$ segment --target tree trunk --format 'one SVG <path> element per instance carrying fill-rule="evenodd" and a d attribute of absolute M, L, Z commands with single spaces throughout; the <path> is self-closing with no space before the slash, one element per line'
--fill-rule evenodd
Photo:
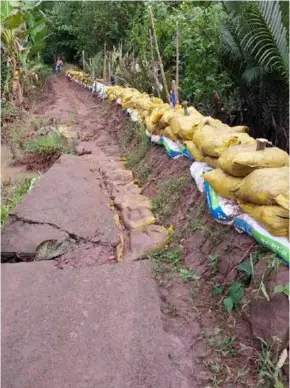
<path fill-rule="evenodd" d="M 158 76 L 156 72 L 154 57 L 153 42 L 151 30 L 149 29 L 150 44 L 151 54 L 151 63 L 153 75 L 157 91 L 158 97 L 161 98 L 161 94 L 160 92 Z"/>
<path fill-rule="evenodd" d="M 176 104 L 180 103 L 179 102 L 179 29 L 178 22 L 177 20 L 176 27 L 176 80 L 175 84 L 176 88 L 175 92 L 176 100 Z"/>
<path fill-rule="evenodd" d="M 170 98 L 167 83 L 165 75 L 164 70 L 163 64 L 159 48 L 157 38 L 154 21 L 153 14 L 151 7 L 152 6 L 149 6 L 149 10 L 151 19 L 152 29 L 155 45 L 156 50 L 158 57 L 161 73 L 162 78 L 165 91 L 166 97 L 169 103 L 170 103 Z"/>

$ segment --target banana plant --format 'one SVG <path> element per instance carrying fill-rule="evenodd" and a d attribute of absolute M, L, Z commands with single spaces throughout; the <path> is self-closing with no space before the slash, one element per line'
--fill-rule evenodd
<path fill-rule="evenodd" d="M 38 19 L 35 18 L 36 8 L 40 5 L 40 1 L 1 1 L 1 50 L 3 53 L 7 67 L 11 69 L 10 73 L 12 78 L 10 84 L 10 100 L 20 106 L 23 102 L 23 93 L 22 78 L 25 78 L 26 74 L 21 74 L 20 69 L 21 60 L 24 52 L 26 57 L 40 49 L 46 33 L 45 16 L 44 14 L 39 12 L 39 16 Z"/>

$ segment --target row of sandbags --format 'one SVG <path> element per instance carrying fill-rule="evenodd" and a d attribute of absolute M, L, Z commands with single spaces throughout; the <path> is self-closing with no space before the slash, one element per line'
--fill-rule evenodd
<path fill-rule="evenodd" d="M 250 215 L 265 227 L 274 236 L 289 237 L 289 155 L 281 149 L 274 147 L 257 150 L 256 140 L 248 135 L 248 127 L 243 126 L 231 127 L 210 117 L 205 117 L 192 107 L 187 108 L 187 116 L 181 106 L 177 106 L 174 111 L 168 104 L 163 103 L 160 99 L 152 98 L 146 93 L 140 93 L 138 90 L 116 86 L 107 89 L 107 94 L 110 101 L 118 100 L 124 109 L 132 109 L 144 123 L 147 129 L 151 134 L 164 136 L 172 140 L 179 140 L 185 145 L 195 160 L 199 162 L 203 161 L 216 169 L 205 174 L 204 179 L 223 197 L 237 200 L 239 205 L 244 212 Z"/>
<path fill-rule="evenodd" d="M 215 165 L 216 169 L 211 168 L 205 163 L 194 162 L 190 168 L 199 170 L 197 174 L 191 172 L 192 176 L 202 176 L 202 188 L 206 193 L 207 200 L 211 214 L 219 222 L 227 224 L 233 224 L 238 231 L 247 233 L 254 238 L 261 244 L 267 247 L 276 253 L 288 264 L 289 260 L 289 238 L 275 236 L 284 236 L 286 229 L 288 231 L 288 191 L 284 193 L 285 183 L 288 189 L 288 168 L 279 168 L 279 166 L 288 166 L 288 154 L 278 148 L 267 148 L 263 151 L 256 151 L 256 142 L 252 144 L 233 145 L 226 143 L 222 144 L 223 149 Z M 106 87 L 102 93 L 107 94 L 110 101 L 117 101 L 130 115 L 134 121 L 140 120 L 143 103 L 148 111 L 154 111 L 155 116 L 152 120 L 157 121 L 157 112 L 159 112 L 159 122 L 168 120 L 168 116 L 174 116 L 181 108 L 167 110 L 162 114 L 162 107 L 168 109 L 167 104 L 163 104 L 161 100 L 156 98 L 152 99 L 146 94 L 142 94 L 133 89 L 125 89 L 118 86 L 111 88 Z M 151 138 L 151 143 L 162 144 L 170 157 L 177 158 L 181 156 L 194 156 L 187 151 L 193 142 L 183 141 L 184 146 L 178 141 L 173 141 L 164 136 L 151 134 L 145 122 L 147 135 Z M 132 90 L 136 98 L 135 104 L 132 109 L 127 98 L 132 95 Z M 236 133 L 244 133 L 245 127 L 235 127 Z M 267 172 L 270 184 L 266 183 L 264 170 Z M 206 118 L 214 124 L 217 120 Z M 163 134 L 161 130 L 157 131 L 155 126 L 154 132 Z M 276 182 L 270 177 L 275 175 Z M 255 174 L 262 176 L 260 180 Z M 203 161 L 207 156 L 202 155 Z M 270 189 L 265 191 L 265 186 Z M 283 225 L 279 222 L 283 219 Z M 287 180 L 285 175 L 287 170 Z M 250 184 L 251 189 L 247 189 Z"/>
<path fill-rule="evenodd" d="M 72 78 L 79 81 L 80 82 L 86 85 L 89 85 L 90 81 L 91 83 L 89 75 L 85 73 L 82 71 L 78 71 L 71 69 L 66 72 L 66 76 L 69 78 Z"/>

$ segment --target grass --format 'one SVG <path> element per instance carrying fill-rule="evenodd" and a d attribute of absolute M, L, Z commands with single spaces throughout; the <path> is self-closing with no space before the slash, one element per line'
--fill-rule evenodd
<path fill-rule="evenodd" d="M 37 177 L 29 178 L 27 177 L 15 185 L 7 189 L 5 193 L 2 192 L 1 211 L 1 225 L 4 225 L 10 212 L 11 212 L 22 199 L 27 192 L 33 187 L 36 182 L 38 178 Z"/>
<path fill-rule="evenodd" d="M 160 281 L 163 277 L 165 273 L 172 273 L 177 270 L 178 270 L 181 264 L 183 256 L 183 247 L 179 245 L 172 245 L 162 249 L 156 249 L 146 256 L 146 258 L 150 259 L 152 263 L 152 270 L 156 278 Z"/>
<path fill-rule="evenodd" d="M 24 149 L 26 153 L 35 156 L 40 157 L 45 160 L 49 160 L 57 158 L 64 153 L 74 153 L 74 146 L 68 144 L 67 139 L 58 132 L 53 132 L 43 136 L 41 136 L 35 139 L 24 142 Z"/>
<path fill-rule="evenodd" d="M 10 121 L 16 118 L 21 116 L 21 109 L 9 103 L 5 103 L 3 104 L 2 105 L 1 116 L 1 120 L 4 121 L 10 120 Z"/>
<path fill-rule="evenodd" d="M 208 258 L 210 264 L 210 268 L 211 274 L 215 275 L 218 271 L 218 255 L 214 254 L 213 255 L 209 255 Z"/>
<path fill-rule="evenodd" d="M 198 276 L 193 268 L 189 269 L 184 268 L 180 268 L 179 273 L 180 277 L 182 281 L 182 282 L 186 283 L 193 280 L 199 280 L 200 278 L 200 276 Z"/>
<path fill-rule="evenodd" d="M 197 219 L 191 216 L 192 215 L 187 215 L 187 219 L 189 228 L 193 231 L 200 230 L 204 231 L 207 235 L 210 238 L 214 241 L 220 241 L 224 236 L 224 231 L 220 225 L 214 225 L 213 228 L 209 228 L 209 227 L 203 224 Z"/>
<path fill-rule="evenodd" d="M 275 388 L 283 388 L 287 386 L 283 384 L 283 379 L 281 371 L 277 366 L 277 356 L 279 347 L 279 343 L 278 339 L 274 337 L 271 345 L 261 338 L 257 338 L 260 340 L 262 349 L 260 355 L 258 364 L 259 374 L 259 378 L 258 387 L 270 388 L 274 387 Z"/>
<path fill-rule="evenodd" d="M 149 140 L 145 132 L 145 128 L 143 124 L 136 122 L 132 122 L 128 121 L 127 128 L 122 134 L 120 139 L 122 148 L 125 152 L 126 162 L 126 168 L 133 170 L 132 169 L 137 166 L 147 153 L 149 148 Z"/>
<path fill-rule="evenodd" d="M 179 201 L 180 194 L 187 182 L 187 177 L 174 177 L 167 180 L 158 185 L 158 195 L 153 199 L 152 204 L 152 209 L 155 215 L 162 220 L 164 220 L 171 215 L 177 202 Z"/>
<path fill-rule="evenodd" d="M 230 337 L 224 336 L 222 334 L 222 330 L 218 328 L 216 328 L 214 333 L 208 333 L 207 336 L 207 341 L 210 347 L 218 354 L 223 357 L 234 356 L 236 355 L 236 351 L 234 347 L 235 342 L 235 338 L 234 336 Z"/>
<path fill-rule="evenodd" d="M 149 167 L 146 164 L 140 163 L 133 169 L 134 176 L 139 180 L 141 184 L 145 184 L 144 183 L 148 177 L 151 171 Z"/>

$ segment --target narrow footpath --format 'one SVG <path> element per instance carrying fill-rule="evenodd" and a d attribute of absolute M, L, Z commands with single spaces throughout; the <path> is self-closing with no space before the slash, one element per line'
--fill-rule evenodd
<path fill-rule="evenodd" d="M 39 103 L 35 113 L 53 119 L 65 128 L 67 135 L 77 137 L 82 140 L 78 147 L 78 155 L 63 155 L 48 171 L 9 216 L 6 224 L 2 229 L 2 267 L 2 388 L 50 388 L 54 387 L 69 388 L 186 388 L 192 386 L 173 361 L 176 342 L 163 328 L 158 289 L 152 277 L 149 261 L 138 259 L 146 249 L 154 248 L 166 240 L 167 234 L 165 229 L 157 225 L 146 226 L 153 216 L 147 199 L 141 195 L 138 186 L 134 184 L 132 173 L 126 170 L 120 160 L 121 154 L 115 134 L 118 130 L 118 117 L 113 128 L 108 126 L 99 110 L 109 108 L 95 103 L 93 97 L 79 90 L 63 78 L 53 77 L 50 81 L 47 96 Z"/>

